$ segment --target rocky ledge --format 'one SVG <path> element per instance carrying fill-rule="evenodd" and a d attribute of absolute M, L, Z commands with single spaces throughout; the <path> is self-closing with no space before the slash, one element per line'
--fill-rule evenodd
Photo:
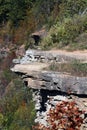
<path fill-rule="evenodd" d="M 27 50 L 24 56 L 20 59 L 21 58 L 17 59 L 14 59 L 13 62 L 16 63 L 21 64 L 25 64 L 33 62 L 40 62 L 45 63 L 56 62 L 60 63 L 61 62 L 70 62 L 74 60 L 79 60 L 85 62 L 87 62 L 87 52 L 84 51 L 84 53 L 82 52 L 73 52 L 59 51 L 61 50 L 55 51 L 47 51 L 33 50 L 29 49 L 31 50 Z"/>
<path fill-rule="evenodd" d="M 62 51 L 45 51 L 27 50 L 25 55 L 20 59 L 14 59 L 13 62 L 18 63 L 20 64 L 16 64 L 11 70 L 15 72 L 21 73 L 22 75 L 23 80 L 25 81 L 28 86 L 35 89 L 56 90 L 68 93 L 80 94 L 84 94 L 87 95 L 87 77 L 80 77 L 69 75 L 71 74 L 57 72 L 51 71 L 46 71 L 46 69 L 44 69 L 50 65 L 50 63 L 59 62 L 68 62 L 72 61 L 76 59 L 82 61 L 82 62 L 86 62 L 87 60 L 87 53 L 79 53 L 65 52 L 65 53 Z"/>
<path fill-rule="evenodd" d="M 56 72 L 52 71 L 43 71 L 42 69 L 42 71 L 40 70 L 48 65 L 35 63 L 34 64 L 26 65 L 18 65 L 20 64 L 13 66 L 15 67 L 11 69 L 12 71 L 17 72 L 22 74 L 22 77 L 23 79 L 30 88 L 38 89 L 57 90 L 63 92 L 70 93 L 79 94 L 83 94 L 87 95 L 87 77 L 78 77 L 69 75 L 65 73 Z"/>

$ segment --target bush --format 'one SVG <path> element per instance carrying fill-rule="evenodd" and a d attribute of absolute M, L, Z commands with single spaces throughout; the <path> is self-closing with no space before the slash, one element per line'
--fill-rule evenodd
<path fill-rule="evenodd" d="M 81 125 L 83 122 L 83 118 L 80 116 L 85 112 L 83 112 L 80 110 L 79 109 L 76 105 L 76 103 L 72 101 L 73 102 L 68 102 L 62 101 L 62 102 L 57 104 L 55 108 L 51 108 L 48 113 L 47 117 L 48 117 L 47 119 L 48 125 L 47 127 L 41 124 L 37 125 L 34 130 L 61 130 L 59 129 L 63 130 L 61 129 L 66 130 L 79 130 Z"/>
<path fill-rule="evenodd" d="M 33 102 L 30 102 L 29 106 L 25 104 L 24 104 L 18 108 L 19 109 L 15 112 L 13 122 L 12 122 L 10 127 L 9 130 L 15 130 L 16 127 L 16 130 L 23 130 L 21 129 L 27 130 L 31 130 L 32 128 L 33 123 L 34 125 L 34 121 L 33 120 L 35 119 L 35 115 L 34 106 Z"/>
<path fill-rule="evenodd" d="M 29 48 L 34 48 L 35 41 L 34 40 L 31 36 L 30 38 L 29 36 L 28 41 L 26 41 L 25 46 L 25 50 L 27 50 Z"/>
<path fill-rule="evenodd" d="M 70 51 L 71 49 L 71 51 L 79 49 L 80 50 L 87 49 L 87 32 L 84 32 L 80 34 L 75 40 L 76 41 L 69 45 L 69 48 L 66 49 Z"/>
<path fill-rule="evenodd" d="M 49 32 L 47 37 L 43 40 L 43 43 L 46 43 L 44 44 L 43 45 L 45 49 L 46 46 L 50 47 L 51 46 L 57 45 L 58 47 L 61 46 L 65 46 L 74 42 L 76 37 L 77 37 L 82 33 L 87 31 L 87 15 L 84 15 L 82 16 L 77 15 L 72 18 L 67 18 L 63 20 L 65 21 L 61 22 L 57 22 L 53 27 L 52 26 Z"/>

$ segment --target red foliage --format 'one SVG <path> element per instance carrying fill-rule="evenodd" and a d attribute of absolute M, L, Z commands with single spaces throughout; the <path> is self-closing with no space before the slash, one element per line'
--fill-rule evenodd
<path fill-rule="evenodd" d="M 72 101 L 73 102 L 68 102 L 62 101 L 62 102 L 57 104 L 55 108 L 52 108 L 50 109 L 48 114 L 47 117 L 48 126 L 47 127 L 43 126 L 45 125 L 39 124 L 34 127 L 33 126 L 33 130 L 60 130 L 58 129 L 67 130 L 80 130 L 80 127 L 83 122 L 83 120 L 81 116 L 84 112 L 79 109 L 76 105 L 76 103 Z"/>

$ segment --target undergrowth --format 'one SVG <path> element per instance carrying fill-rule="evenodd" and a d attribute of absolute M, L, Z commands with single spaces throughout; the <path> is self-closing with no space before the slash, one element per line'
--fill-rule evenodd
<path fill-rule="evenodd" d="M 61 23 L 61 21 L 57 21 L 57 23 L 52 26 L 49 31 L 47 37 L 44 38 L 42 42 L 42 47 L 45 49 L 54 47 L 59 48 L 63 48 L 67 46 L 73 45 L 73 49 L 77 48 L 76 49 L 82 48 L 87 49 L 87 47 L 86 43 L 87 37 L 84 37 L 84 41 L 85 41 L 83 45 L 83 40 L 81 45 L 80 39 L 83 39 L 82 38 L 82 37 L 80 38 L 80 35 L 82 34 L 86 34 L 87 30 L 87 15 L 82 15 L 84 16 L 78 15 L 74 15 L 74 16 L 69 18 L 65 18 Z"/>

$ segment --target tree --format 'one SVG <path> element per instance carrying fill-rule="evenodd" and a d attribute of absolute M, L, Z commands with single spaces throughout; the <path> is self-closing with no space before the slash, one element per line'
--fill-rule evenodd
<path fill-rule="evenodd" d="M 7 12 L 8 14 L 7 6 L 5 0 L 0 0 L 0 23 L 5 22 L 7 19 Z"/>
<path fill-rule="evenodd" d="M 67 16 L 71 16 L 71 17 L 76 14 L 81 14 L 85 9 L 86 7 L 87 9 L 87 0 L 76 0 L 78 1 L 74 0 L 66 0 L 68 1 L 64 0 L 63 1 L 61 4 L 61 8 L 60 6 L 61 10 L 62 10 L 63 5 L 64 7 L 65 8 L 63 13 Z"/>
<path fill-rule="evenodd" d="M 20 20 L 24 20 L 26 15 L 26 11 L 27 9 L 32 7 L 33 3 L 32 4 L 32 0 L 0 0 L 0 15 L 1 19 L 0 22 L 6 21 L 9 20 L 15 25 L 17 25 Z"/>

